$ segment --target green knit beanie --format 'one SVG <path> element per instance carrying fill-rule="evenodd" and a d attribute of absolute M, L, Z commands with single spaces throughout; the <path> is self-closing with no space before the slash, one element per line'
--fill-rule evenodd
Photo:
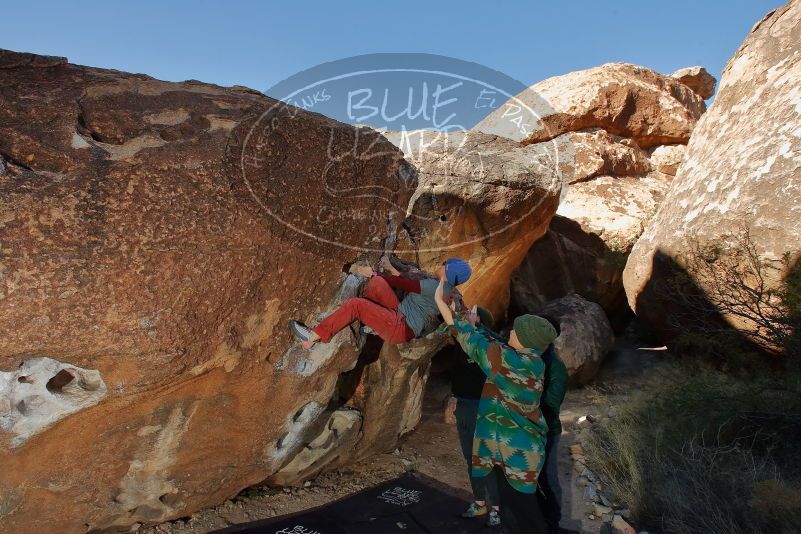
<path fill-rule="evenodd" d="M 482 307 L 477 307 L 477 313 L 479 317 L 480 323 L 490 329 L 494 329 L 494 317 L 490 310 Z"/>
<path fill-rule="evenodd" d="M 543 350 L 556 339 L 557 334 L 553 326 L 545 319 L 535 315 L 528 314 L 517 317 L 514 321 L 513 328 L 519 341 L 524 347 L 539 350 Z"/>

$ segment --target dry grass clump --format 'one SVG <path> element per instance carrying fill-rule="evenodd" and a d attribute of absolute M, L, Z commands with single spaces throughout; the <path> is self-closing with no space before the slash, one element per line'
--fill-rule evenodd
<path fill-rule="evenodd" d="M 801 435 L 801 375 L 785 373 L 781 378 L 771 375 L 738 378 L 713 369 L 684 363 L 663 370 L 642 386 L 638 394 L 614 408 L 614 416 L 602 418 L 589 429 L 584 451 L 590 466 L 601 478 L 607 491 L 630 508 L 638 525 L 652 530 L 674 533 L 742 534 L 760 532 L 780 534 L 801 532 L 801 456 L 797 448 Z"/>

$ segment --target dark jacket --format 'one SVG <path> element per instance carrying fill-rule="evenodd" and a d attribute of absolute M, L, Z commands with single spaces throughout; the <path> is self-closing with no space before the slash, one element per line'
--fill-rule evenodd
<path fill-rule="evenodd" d="M 461 399 L 477 401 L 481 399 L 482 391 L 487 378 L 485 373 L 476 363 L 469 359 L 467 355 L 458 343 L 452 346 L 454 361 L 450 371 L 451 385 L 452 394 L 456 397 Z M 497 340 L 503 340 L 500 336 L 491 330 L 479 324 L 476 328 Z"/>
<path fill-rule="evenodd" d="M 482 390 L 486 381 L 486 375 L 478 365 L 468 358 L 463 349 L 457 344 L 452 347 L 454 361 L 450 371 L 451 385 L 451 391 L 454 396 L 460 399 L 471 400 L 478 402 L 481 397 Z"/>
<path fill-rule="evenodd" d="M 562 428 L 559 416 L 561 406 L 566 394 L 568 379 L 568 373 L 565 365 L 559 357 L 553 345 L 550 345 L 547 350 L 543 353 L 542 358 L 545 363 L 545 381 L 544 388 L 540 403 L 540 408 L 548 426 L 548 434 L 558 434 L 562 432 Z"/>

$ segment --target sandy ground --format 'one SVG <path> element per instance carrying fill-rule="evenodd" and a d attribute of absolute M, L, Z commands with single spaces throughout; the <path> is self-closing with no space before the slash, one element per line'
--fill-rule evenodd
<path fill-rule="evenodd" d="M 415 430 L 402 438 L 399 447 L 391 453 L 377 455 L 365 462 L 322 475 L 299 488 L 252 487 L 218 506 L 200 511 L 187 518 L 151 526 L 137 526 L 131 529 L 139 534 L 171 533 L 176 534 L 203 534 L 233 525 L 292 513 L 322 505 L 394 478 L 406 471 L 415 470 L 464 492 L 467 499 L 470 491 L 465 462 L 460 453 L 455 426 L 444 421 L 443 401 L 449 394 L 449 385 L 444 375 L 433 373 L 425 396 L 422 420 Z M 590 519 L 593 508 L 583 500 L 583 488 L 575 486 L 576 471 L 569 454 L 569 446 L 575 442 L 576 421 L 581 416 L 595 413 L 594 388 L 569 390 L 561 415 L 564 427 L 559 453 L 559 463 L 563 494 L 563 528 L 589 534 L 598 534 L 602 526 L 600 519 Z M 630 329 L 618 341 L 599 374 L 597 385 L 612 384 L 625 388 L 635 387 L 639 376 L 667 356 L 665 351 L 646 349 L 647 342 L 640 341 Z"/>

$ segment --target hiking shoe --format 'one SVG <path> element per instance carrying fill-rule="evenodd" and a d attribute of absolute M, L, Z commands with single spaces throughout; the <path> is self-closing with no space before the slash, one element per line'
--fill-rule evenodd
<path fill-rule="evenodd" d="M 474 502 L 470 504 L 470 505 L 466 511 L 461 514 L 461 517 L 466 518 L 474 518 L 486 515 L 487 513 L 487 509 L 486 505 L 482 507 Z"/>
<path fill-rule="evenodd" d="M 290 320 L 289 325 L 290 329 L 296 337 L 300 340 L 304 342 L 309 342 L 311 337 L 311 330 L 302 323 L 295 320 Z"/>
<path fill-rule="evenodd" d="M 490 509 L 487 521 L 487 526 L 492 527 L 500 526 L 501 522 L 500 516 L 498 510 Z"/>

